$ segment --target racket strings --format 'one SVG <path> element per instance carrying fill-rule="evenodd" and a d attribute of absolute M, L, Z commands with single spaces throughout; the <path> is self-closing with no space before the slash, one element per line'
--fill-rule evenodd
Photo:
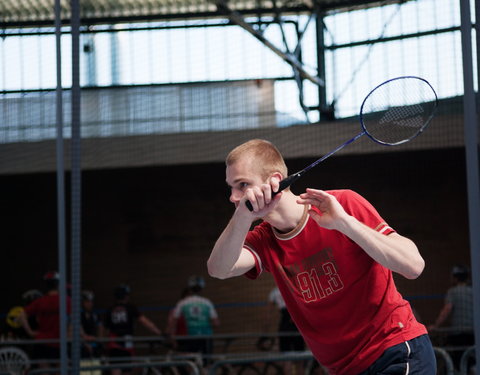
<path fill-rule="evenodd" d="M 390 144 L 395 144 L 404 140 L 408 140 L 418 132 L 422 127 L 425 121 L 423 116 L 425 112 L 422 106 L 417 104 L 417 105 L 405 107 L 394 107 L 385 112 L 378 122 L 373 124 L 369 129 L 370 134 L 379 141 Z"/>
<path fill-rule="evenodd" d="M 432 116 L 436 106 L 436 96 L 434 92 L 427 83 L 422 80 L 411 78 L 404 78 L 389 82 L 374 89 L 366 99 L 362 108 L 362 120 L 363 128 L 370 138 L 379 143 L 389 145 L 397 145 L 409 141 L 423 131 Z"/>
<path fill-rule="evenodd" d="M 321 163 L 329 157 L 366 134 L 371 140 L 384 145 L 398 145 L 409 141 L 419 134 L 425 129 L 432 118 L 438 104 L 438 100 L 435 92 L 428 82 L 421 78 L 412 76 L 396 77 L 387 81 L 378 86 L 368 94 L 361 105 L 360 114 L 360 120 L 363 131 L 315 161 L 302 170 L 291 175 L 280 182 L 280 191 L 291 185 L 306 172 Z M 247 200 L 246 204 L 249 210 L 253 211 L 252 203 Z"/>
<path fill-rule="evenodd" d="M 389 121 L 395 122 L 399 120 L 404 120 L 406 115 L 408 119 L 411 117 L 417 119 L 421 119 L 422 117 L 420 114 L 424 112 L 423 106 L 417 104 L 416 105 L 405 107 L 395 107 L 387 111 L 381 119 L 380 122 L 382 123 L 391 122 Z"/>

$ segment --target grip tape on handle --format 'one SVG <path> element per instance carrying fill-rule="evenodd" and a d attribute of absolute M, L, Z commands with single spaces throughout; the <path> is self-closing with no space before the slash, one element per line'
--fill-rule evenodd
<path fill-rule="evenodd" d="M 281 181 L 280 180 L 279 188 L 277 192 L 272 192 L 272 198 L 276 196 L 277 194 L 285 189 L 295 182 L 297 179 L 301 177 L 302 174 L 303 173 L 299 172 L 289 176 Z M 251 213 L 253 211 L 253 207 L 250 201 L 248 199 L 245 203 L 247 207 Z"/>

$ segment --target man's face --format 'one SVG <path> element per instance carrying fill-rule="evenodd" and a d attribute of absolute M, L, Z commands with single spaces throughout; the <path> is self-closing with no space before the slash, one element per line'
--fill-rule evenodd
<path fill-rule="evenodd" d="M 233 164 L 226 167 L 226 184 L 230 187 L 231 191 L 229 199 L 237 207 L 245 192 L 249 188 L 255 186 L 259 186 L 265 182 L 259 172 L 259 168 L 255 168 L 255 161 L 250 157 L 244 157 Z"/>

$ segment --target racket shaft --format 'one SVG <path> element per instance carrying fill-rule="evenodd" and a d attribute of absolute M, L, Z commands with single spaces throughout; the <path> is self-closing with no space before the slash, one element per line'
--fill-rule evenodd
<path fill-rule="evenodd" d="M 304 172 L 303 170 L 301 171 L 296 173 L 289 176 L 281 181 L 280 180 L 279 188 L 276 192 L 272 192 L 272 197 L 276 196 L 279 193 L 288 187 L 301 177 L 301 176 Z"/>
<path fill-rule="evenodd" d="M 301 171 L 303 175 L 303 173 L 311 169 L 319 164 L 328 158 L 348 145 L 352 143 L 365 134 L 365 132 L 363 131 L 352 138 L 326 154 L 308 166 L 303 170 Z M 292 183 L 294 182 L 293 180 Z"/>
<path fill-rule="evenodd" d="M 284 179 L 280 182 L 278 191 L 272 193 L 272 198 L 277 194 L 285 189 L 291 185 L 300 178 L 303 174 L 317 165 L 335 153 L 352 143 L 365 134 L 365 132 L 361 132 L 354 137 L 323 156 L 308 166 L 304 169 L 296 173 L 291 175 Z M 245 203 L 247 207 L 250 211 L 253 211 L 253 207 L 250 201 L 248 199 Z"/>
<path fill-rule="evenodd" d="M 301 171 L 291 175 L 281 181 L 278 191 L 272 193 L 272 197 L 292 184 L 306 172 L 319 164 L 329 157 L 355 141 L 366 133 L 369 138 L 380 144 L 393 146 L 407 142 L 421 134 L 432 118 L 438 104 L 438 98 L 432 86 L 422 78 L 411 76 L 393 78 L 374 88 L 365 98 L 360 108 L 360 121 L 363 131 L 320 158 Z M 370 122 L 365 114 L 376 113 L 385 112 L 379 121 L 376 117 Z M 391 100 L 391 98 L 403 97 L 402 95 L 407 97 L 404 104 Z M 246 201 L 246 205 L 250 211 L 254 211 L 250 201 Z M 413 95 L 413 100 L 406 100 L 412 97 L 406 95 Z"/>

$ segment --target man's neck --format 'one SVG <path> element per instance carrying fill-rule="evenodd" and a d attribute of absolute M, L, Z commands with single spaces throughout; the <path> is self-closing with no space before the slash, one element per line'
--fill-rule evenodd
<path fill-rule="evenodd" d="M 281 200 L 278 205 L 275 209 L 269 216 L 263 219 L 279 231 L 283 233 L 287 233 L 291 231 L 298 225 L 302 218 L 305 210 L 305 206 L 300 204 L 296 203 L 298 197 L 291 192 L 289 191 L 283 193 Z"/>

